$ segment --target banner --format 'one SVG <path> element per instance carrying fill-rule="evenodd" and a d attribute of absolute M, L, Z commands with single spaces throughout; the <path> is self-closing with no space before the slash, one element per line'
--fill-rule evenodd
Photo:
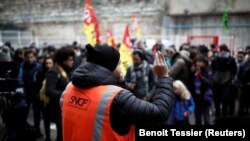
<path fill-rule="evenodd" d="M 108 29 L 106 33 L 107 44 L 110 46 L 111 46 L 116 49 L 117 47 L 116 42 L 112 33 L 111 30 Z"/>
<path fill-rule="evenodd" d="M 100 44 L 100 36 L 98 23 L 96 15 L 91 3 L 91 0 L 86 0 L 85 7 L 83 22 L 83 32 L 85 33 L 87 41 L 87 43 L 89 43 L 93 46 L 97 45 L 95 44 Z"/>
<path fill-rule="evenodd" d="M 140 39 L 141 37 L 141 32 L 139 27 L 138 20 L 135 14 L 134 13 L 132 17 L 133 23 L 133 29 L 136 35 L 136 37 Z"/>
<path fill-rule="evenodd" d="M 227 8 L 225 8 L 223 14 L 222 18 L 223 26 L 224 31 L 227 33 L 229 32 L 229 25 L 228 27 L 229 17 Z"/>
<path fill-rule="evenodd" d="M 125 76 L 127 71 L 127 69 L 131 64 L 132 66 L 132 44 L 130 40 L 129 29 L 128 24 L 125 29 L 123 38 L 121 46 L 119 50 L 120 54 L 121 68 L 121 69 L 123 76 Z"/>

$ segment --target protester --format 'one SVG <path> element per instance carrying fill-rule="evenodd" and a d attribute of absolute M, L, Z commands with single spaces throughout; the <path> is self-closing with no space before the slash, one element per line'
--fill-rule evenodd
<path fill-rule="evenodd" d="M 138 49 L 135 49 L 132 54 L 133 63 L 134 64 L 129 67 L 128 66 L 126 77 L 125 75 L 125 80 L 126 88 L 136 95 L 136 97 L 142 99 L 146 100 L 150 100 L 150 96 L 151 98 L 154 90 L 156 79 L 155 72 L 154 74 L 153 66 L 148 63 L 145 59 L 145 57 L 142 50 Z"/>
<path fill-rule="evenodd" d="M 56 50 L 55 46 L 51 45 L 49 45 L 47 49 L 48 51 L 48 56 L 53 57 L 54 57 L 54 55 L 56 51 Z"/>
<path fill-rule="evenodd" d="M 194 82 L 192 82 L 194 91 L 193 98 L 194 96 L 195 106 L 195 121 L 196 125 L 202 125 L 202 120 L 203 120 L 205 125 L 210 125 L 211 123 L 211 119 L 210 112 L 213 100 L 212 86 L 211 77 L 212 79 L 212 74 L 211 70 L 208 69 L 208 62 L 207 58 L 202 55 L 200 55 L 196 57 L 195 62 L 195 71 L 193 75 L 194 79 L 193 78 Z"/>
<path fill-rule="evenodd" d="M 24 50 L 21 48 L 19 48 L 15 51 L 13 60 L 17 63 L 20 64 L 24 61 Z"/>
<path fill-rule="evenodd" d="M 247 60 L 246 60 L 242 63 L 241 64 L 239 68 L 238 77 L 242 92 L 241 96 L 240 97 L 239 109 L 238 114 L 241 116 L 245 116 L 249 115 L 249 109 L 250 105 L 249 103 L 250 95 L 249 97 L 250 87 L 250 49 L 247 53 L 248 56 Z"/>
<path fill-rule="evenodd" d="M 45 56 L 38 56 L 37 58 L 37 62 L 41 64 L 41 66 L 44 62 L 45 58 Z"/>
<path fill-rule="evenodd" d="M 82 55 L 81 49 L 78 47 L 77 42 L 74 42 L 73 45 L 73 50 L 75 53 L 75 57 L 73 67 L 75 69 L 82 63 L 85 61 L 83 60 L 85 57 L 83 53 Z"/>
<path fill-rule="evenodd" d="M 51 69 L 48 72 L 46 76 L 46 81 L 45 88 L 47 97 L 48 95 L 49 101 L 46 109 L 50 111 L 45 111 L 49 113 L 50 113 L 49 117 L 49 120 L 55 122 L 57 130 L 57 141 L 62 141 L 62 127 L 61 110 L 59 104 L 59 100 L 61 96 L 67 85 L 70 81 L 71 70 L 73 66 L 74 60 L 74 56 L 75 54 L 71 47 L 62 47 L 56 52 L 54 56 L 55 66 Z M 46 140 L 49 141 L 51 137 L 48 137 L 48 133 L 51 131 L 46 131 L 48 132 L 46 136 L 47 136 Z M 46 127 L 47 128 L 49 129 L 50 128 Z"/>
<path fill-rule="evenodd" d="M 245 59 L 246 60 L 247 60 L 249 56 L 248 53 L 250 50 L 250 46 L 247 46 L 245 49 L 245 54 L 246 52 Z"/>
<path fill-rule="evenodd" d="M 164 46 L 162 43 L 161 39 L 157 39 L 155 43 L 152 48 L 153 55 L 154 54 L 158 51 L 163 51 L 161 50 L 165 47 Z"/>
<path fill-rule="evenodd" d="M 230 51 L 226 45 L 224 44 L 223 44 L 219 46 L 219 48 L 220 50 L 217 57 L 213 60 L 211 65 L 213 73 L 213 81 L 214 87 L 213 85 L 214 100 L 215 104 L 216 116 L 217 118 L 221 116 L 221 110 L 220 106 L 222 105 L 222 112 L 223 116 L 227 116 L 230 113 L 232 113 L 233 109 L 230 108 L 229 103 L 231 97 L 230 97 L 229 93 L 232 80 L 235 76 L 237 72 L 237 65 L 235 59 L 231 56 L 230 55 Z"/>
<path fill-rule="evenodd" d="M 245 53 L 243 48 L 239 48 L 237 52 L 236 57 L 237 64 L 239 64 L 243 62 L 245 58 Z"/>
<path fill-rule="evenodd" d="M 42 67 L 38 73 L 37 72 L 36 79 L 36 88 L 35 86 L 37 97 L 39 100 L 39 106 L 42 113 L 43 118 L 44 122 L 44 126 L 46 138 L 47 141 L 50 140 L 50 118 L 49 118 L 51 113 L 50 112 L 48 105 L 49 101 L 49 97 L 46 94 L 45 86 L 46 82 L 45 80 L 46 76 L 46 73 L 52 68 L 54 64 L 53 62 L 53 58 L 49 57 L 46 57 L 42 66 Z M 40 117 L 40 112 L 41 111 L 38 111 L 39 113 L 38 113 Z"/>
<path fill-rule="evenodd" d="M 193 113 L 194 112 L 195 104 L 191 95 L 186 86 L 181 81 L 177 80 L 173 82 L 173 90 L 176 96 L 175 99 L 173 109 L 172 118 L 175 126 L 176 125 L 189 125 L 189 115 Z"/>
<path fill-rule="evenodd" d="M 74 71 L 72 78 L 72 82 L 67 87 L 62 98 L 63 128 L 64 141 L 79 140 L 83 140 L 87 141 L 94 140 L 134 140 L 135 133 L 134 129 L 134 125 L 139 124 L 155 124 L 165 122 L 171 109 L 173 101 L 172 80 L 168 75 L 168 71 L 163 54 L 157 53 L 154 65 L 154 69 L 158 79 L 152 103 L 141 100 L 137 98 L 128 90 L 115 86 L 120 78 L 121 74 L 119 65 L 120 55 L 116 50 L 111 47 L 101 45 L 94 48 L 87 44 L 87 62 Z M 82 99 L 84 101 L 77 103 L 78 99 Z"/>
<path fill-rule="evenodd" d="M 40 70 L 41 66 L 36 60 L 36 56 L 34 52 L 32 50 L 28 50 L 26 51 L 25 52 L 25 60 L 21 65 L 21 67 L 19 73 L 20 80 L 22 80 L 24 88 L 25 95 L 27 104 L 26 118 L 28 121 L 28 116 L 30 105 L 32 104 L 33 111 L 34 115 L 34 122 L 37 136 L 39 137 L 42 136 L 40 129 L 40 122 L 39 115 L 36 114 L 39 112 L 39 107 L 36 96 L 35 89 L 35 79 L 36 73 Z"/>
<path fill-rule="evenodd" d="M 166 62 L 168 66 L 168 68 L 171 68 L 173 63 L 172 64 L 173 60 L 173 57 L 176 52 L 175 52 L 174 48 L 170 47 L 166 49 L 165 54 Z"/>
<path fill-rule="evenodd" d="M 185 85 L 185 86 L 189 86 L 190 85 L 189 81 L 190 82 L 189 76 L 190 70 L 189 68 L 190 64 L 190 53 L 188 51 L 184 50 L 183 50 L 181 51 L 179 52 L 181 53 L 176 53 L 174 57 L 173 58 L 173 64 L 170 70 L 170 75 L 174 80 L 178 80 L 182 81 Z"/>
<path fill-rule="evenodd" d="M 238 78 L 239 74 L 239 70 L 241 65 L 244 61 L 245 57 L 245 53 L 243 48 L 238 48 L 235 60 L 236 60 L 237 67 L 237 71 L 236 75 L 232 78 L 232 82 L 230 86 L 229 95 L 229 114 L 230 116 L 234 116 L 235 111 L 236 107 L 236 100 L 238 96 L 240 98 L 242 90 L 240 86 L 241 84 L 240 85 L 240 80 Z"/>
<path fill-rule="evenodd" d="M 140 41 L 137 41 L 136 45 L 138 46 L 136 46 L 137 48 L 142 50 L 144 55 L 145 55 L 145 59 L 149 64 L 153 64 L 154 60 L 154 56 L 153 56 L 152 52 L 146 50 L 146 47 L 145 42 L 142 41 L 142 40 L 138 40 Z"/>
<path fill-rule="evenodd" d="M 38 50 L 35 42 L 32 42 L 29 47 L 30 50 L 34 52 L 37 57 L 38 54 Z"/>

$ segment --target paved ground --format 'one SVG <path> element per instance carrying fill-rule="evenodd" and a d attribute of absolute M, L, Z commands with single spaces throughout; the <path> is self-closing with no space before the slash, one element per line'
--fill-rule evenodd
<path fill-rule="evenodd" d="M 55 141 L 56 139 L 56 129 L 55 124 L 51 123 L 51 141 Z M 1 140 L 3 136 L 5 132 L 6 134 L 6 130 L 3 123 L 1 117 L 0 119 L 0 141 L 1 141 Z M 41 123 L 41 130 L 43 131 L 41 131 L 44 136 L 42 136 L 44 137 L 36 140 L 38 141 L 43 141 L 45 140 L 44 125 L 42 120 Z M 33 122 L 33 113 L 31 112 L 30 111 L 29 116 L 28 122 L 30 125 L 34 125 Z"/>

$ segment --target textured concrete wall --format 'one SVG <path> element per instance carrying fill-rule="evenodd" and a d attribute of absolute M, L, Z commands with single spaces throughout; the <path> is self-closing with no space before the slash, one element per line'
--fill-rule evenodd
<path fill-rule="evenodd" d="M 69 38 L 83 35 L 82 34 L 82 21 L 84 9 L 84 0 L 22 0 L 14 1 L 2 0 L 2 3 L 0 7 L 2 11 L 0 15 L 0 19 L 2 23 L 12 23 L 21 27 L 25 30 L 31 31 L 33 35 L 46 36 L 61 36 L 65 38 Z M 119 39 L 121 39 L 125 25 L 132 23 L 132 17 L 133 13 L 136 13 L 140 23 L 139 22 L 143 34 L 148 35 L 160 35 L 161 31 L 162 15 L 165 10 L 166 1 L 156 0 L 92 0 L 99 22 L 100 31 L 102 35 L 105 35 L 106 30 L 109 29 L 113 30 L 113 34 Z M 134 33 L 131 33 L 134 38 Z"/>
<path fill-rule="evenodd" d="M 188 14 L 186 15 L 193 14 L 204 14 L 211 13 L 209 14 L 219 13 L 223 12 L 223 11 L 225 7 L 227 8 L 229 12 L 233 13 L 246 12 L 250 12 L 250 1 L 248 0 L 170 0 L 170 5 L 168 13 L 171 15 L 177 15 Z"/>
<path fill-rule="evenodd" d="M 250 0 L 168 0 L 92 0 L 99 21 L 100 31 L 103 36 L 102 40 L 105 40 L 105 32 L 107 29 L 111 29 L 118 40 L 122 38 L 125 25 L 132 23 L 131 14 L 136 13 L 139 20 L 139 24 L 144 37 L 156 37 L 174 35 L 180 36 L 187 35 L 212 35 L 227 36 L 234 35 L 236 46 L 245 46 L 250 44 L 249 33 L 250 28 L 249 9 Z M 66 42 L 74 40 L 84 41 L 84 37 L 82 31 L 81 31 L 84 8 L 84 0 L 0 0 L 0 24 L 2 23 L 0 30 L 4 27 L 5 24 L 11 24 L 19 26 L 23 30 L 30 32 L 33 35 L 43 37 L 42 41 L 49 41 L 58 40 L 55 42 Z M 221 16 L 226 5 L 230 13 L 230 32 L 227 34 L 223 32 Z M 132 31 L 130 36 L 135 37 L 135 35 Z"/>

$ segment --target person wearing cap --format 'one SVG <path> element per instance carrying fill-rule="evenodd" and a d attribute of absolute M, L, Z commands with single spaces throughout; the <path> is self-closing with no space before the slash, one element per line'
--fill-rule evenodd
<path fill-rule="evenodd" d="M 81 65 L 73 72 L 72 81 L 65 90 L 61 98 L 61 103 L 63 127 L 63 141 L 70 141 L 82 140 L 87 141 L 97 140 L 108 141 L 113 140 L 126 141 L 135 141 L 135 130 L 134 125 L 141 124 L 155 124 L 164 123 L 168 117 L 173 103 L 174 95 L 172 91 L 173 80 L 168 75 L 168 70 L 162 53 L 157 53 L 154 63 L 154 69 L 158 79 L 156 83 L 156 88 L 152 103 L 141 100 L 135 97 L 131 92 L 116 85 L 119 80 L 121 80 L 121 74 L 119 65 L 120 59 L 120 53 L 113 48 L 105 45 L 98 45 L 94 48 L 89 44 L 86 46 L 87 50 L 87 62 Z"/>
<path fill-rule="evenodd" d="M 213 85 L 213 89 L 215 106 L 216 118 L 220 118 L 222 115 L 225 116 L 232 115 L 234 111 L 233 106 L 232 108 L 229 104 L 231 100 L 230 98 L 232 98 L 230 95 L 230 89 L 232 82 L 232 81 L 235 76 L 237 72 L 237 65 L 235 59 L 230 55 L 230 51 L 227 46 L 228 45 L 223 44 L 219 46 L 220 52 L 219 50 L 218 56 L 215 57 L 211 64 L 212 71 L 213 75 L 212 77 Z M 221 110 L 221 106 L 222 104 L 222 108 Z"/>

